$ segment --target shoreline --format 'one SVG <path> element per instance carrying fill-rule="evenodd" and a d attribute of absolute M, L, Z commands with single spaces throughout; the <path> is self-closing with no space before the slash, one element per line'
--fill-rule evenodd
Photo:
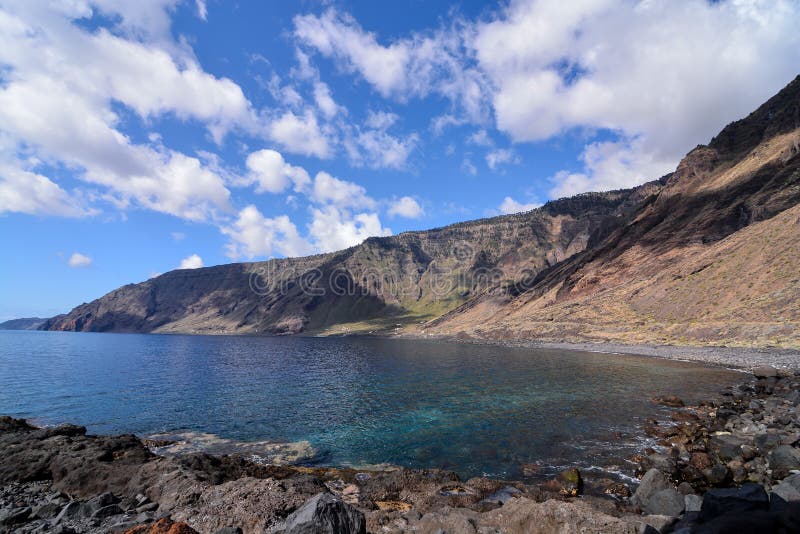
<path fill-rule="evenodd" d="M 456 336 L 431 336 L 411 334 L 399 334 L 395 336 L 373 336 L 371 337 L 439 341 L 479 345 L 498 346 L 516 348 L 568 350 L 617 355 L 634 355 L 668 360 L 700 363 L 712 366 L 721 366 L 732 370 L 749 371 L 756 367 L 769 366 L 781 369 L 800 370 L 800 349 L 769 347 L 690 346 L 643 344 L 627 344 L 611 342 L 546 341 L 524 340 L 501 340 Z"/>
<path fill-rule="evenodd" d="M 35 429 L 23 421 L 0 416 L 0 444 L 7 455 L 0 464 L 0 532 L 36 532 L 36 528 L 61 532 L 106 532 L 153 533 L 157 522 L 175 524 L 181 533 L 291 533 L 293 522 L 334 513 L 350 521 L 352 533 L 475 532 L 484 527 L 494 532 L 547 532 L 559 528 L 593 532 L 676 532 L 717 532 L 710 527 L 732 524 L 765 532 L 789 531 L 799 527 L 800 509 L 800 374 L 766 367 L 723 391 L 720 399 L 685 407 L 681 399 L 667 396 L 652 400 L 671 408 L 671 421 L 649 421 L 642 435 L 658 442 L 636 459 L 639 485 L 594 477 L 573 467 L 535 483 L 478 477 L 463 481 L 451 471 L 400 468 L 377 470 L 336 467 L 255 464 L 240 456 L 196 453 L 159 457 L 134 435 L 88 436 L 85 428 L 71 425 Z"/>

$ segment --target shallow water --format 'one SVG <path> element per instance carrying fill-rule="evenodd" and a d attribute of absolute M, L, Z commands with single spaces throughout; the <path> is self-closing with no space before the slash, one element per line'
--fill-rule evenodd
<path fill-rule="evenodd" d="M 647 400 L 656 395 L 673 394 L 696 401 L 737 380 L 740 374 L 723 369 L 643 357 L 557 350 L 507 348 L 402 339 L 199 336 L 0 331 L 0 413 L 30 418 L 44 424 L 70 422 L 86 425 L 92 433 L 132 432 L 143 436 L 157 433 L 196 432 L 236 441 L 310 442 L 318 463 L 357 466 L 384 464 L 455 469 L 463 476 L 522 477 L 521 464 L 596 466 L 625 473 L 631 470 L 621 459 L 644 446 L 637 430 L 646 418 L 665 417 L 666 411 Z"/>

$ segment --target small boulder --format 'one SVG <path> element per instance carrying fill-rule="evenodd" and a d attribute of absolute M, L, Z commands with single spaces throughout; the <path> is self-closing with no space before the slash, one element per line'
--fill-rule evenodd
<path fill-rule="evenodd" d="M 635 505 L 644 506 L 651 496 L 658 492 L 671 487 L 669 482 L 662 472 L 656 469 L 649 469 L 642 478 L 638 487 L 634 493 L 632 500 Z"/>
<path fill-rule="evenodd" d="M 328 493 L 319 493 L 307 501 L 286 519 L 284 529 L 285 534 L 365 534 L 367 529 L 364 514 Z"/>
<path fill-rule="evenodd" d="M 643 511 L 651 515 L 655 515 L 676 517 L 684 511 L 685 505 L 684 496 L 672 488 L 667 488 L 653 494 L 642 506 Z"/>
<path fill-rule="evenodd" d="M 769 463 L 774 478 L 783 478 L 788 476 L 792 470 L 800 469 L 800 451 L 788 445 L 780 445 L 769 453 Z"/>

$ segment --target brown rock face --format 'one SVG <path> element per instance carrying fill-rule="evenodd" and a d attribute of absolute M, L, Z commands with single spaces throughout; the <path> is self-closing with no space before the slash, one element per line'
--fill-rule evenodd
<path fill-rule="evenodd" d="M 724 128 L 709 144 L 692 149 L 672 174 L 633 189 L 580 195 L 551 202 L 527 213 L 479 220 L 426 231 L 369 239 L 356 247 L 325 255 L 175 271 L 142 283 L 125 286 L 46 322 L 41 328 L 55 330 L 214 333 L 408 333 L 466 338 L 709 344 L 800 346 L 800 170 L 800 76 L 751 115 Z"/>

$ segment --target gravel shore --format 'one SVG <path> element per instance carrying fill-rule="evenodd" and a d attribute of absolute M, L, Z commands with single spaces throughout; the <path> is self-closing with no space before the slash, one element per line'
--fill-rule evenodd
<path fill-rule="evenodd" d="M 626 344 L 602 342 L 549 342 L 517 340 L 498 340 L 471 338 L 416 336 L 404 334 L 401 336 L 418 339 L 436 340 L 475 344 L 496 345 L 508 347 L 518 347 L 536 349 L 549 349 L 572 350 L 613 354 L 626 354 L 653 357 L 681 361 L 693 361 L 713 365 L 718 365 L 733 369 L 750 370 L 757 367 L 768 366 L 785 369 L 800 370 L 800 350 L 781 348 L 724 347 L 716 346 L 687 346 L 640 344 Z"/>

